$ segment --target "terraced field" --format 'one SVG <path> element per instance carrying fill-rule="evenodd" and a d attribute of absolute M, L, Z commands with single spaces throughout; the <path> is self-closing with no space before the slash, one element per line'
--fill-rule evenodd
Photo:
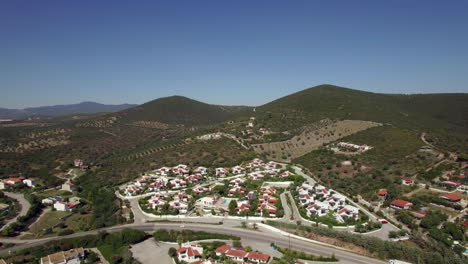
<path fill-rule="evenodd" d="M 289 162 L 293 159 L 299 157 L 328 143 L 353 134 L 373 127 L 379 126 L 382 124 L 376 122 L 356 120 L 349 120 L 335 121 L 326 119 L 305 128 L 303 132 L 289 140 L 277 142 L 258 144 L 253 144 L 252 147 L 257 153 L 266 155 L 268 159 L 276 160 L 285 162 Z"/>

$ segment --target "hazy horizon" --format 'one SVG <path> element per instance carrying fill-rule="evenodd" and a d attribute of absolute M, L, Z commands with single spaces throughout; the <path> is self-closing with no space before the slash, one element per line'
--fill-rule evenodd
<path fill-rule="evenodd" d="M 318 2 L 308 1 L 286 2 L 272 1 L 246 1 L 226 2 L 214 1 L 169 3 L 150 1 L 129 2 L 121 1 L 85 1 L 73 2 L 51 1 L 5 1 L 0 4 L 0 32 L 5 40 L 0 45 L 0 86 L 1 92 L 0 107 L 14 109 L 43 106 L 73 104 L 85 101 L 92 101 L 105 104 L 141 104 L 154 99 L 174 95 L 180 95 L 211 104 L 257 106 L 289 94 L 324 83 L 377 93 L 468 93 L 468 35 L 463 33 L 468 23 L 467 1 L 440 2 L 436 1 L 360 1 L 359 5 L 348 1 Z"/>

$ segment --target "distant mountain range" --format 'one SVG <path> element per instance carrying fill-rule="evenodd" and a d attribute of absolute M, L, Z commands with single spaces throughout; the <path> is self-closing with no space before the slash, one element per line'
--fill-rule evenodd
<path fill-rule="evenodd" d="M 50 106 L 36 107 L 20 109 L 14 109 L 0 108 L 0 119 L 21 119 L 30 117 L 35 116 L 58 116 L 74 114 L 83 114 L 106 113 L 118 112 L 138 105 L 133 104 L 109 105 L 94 102 L 82 102 L 77 104 L 61 105 Z"/>

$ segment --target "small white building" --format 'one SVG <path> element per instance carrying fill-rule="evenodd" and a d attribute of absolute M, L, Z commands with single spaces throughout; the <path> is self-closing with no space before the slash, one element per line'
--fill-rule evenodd
<path fill-rule="evenodd" d="M 29 178 L 28 179 L 24 179 L 23 182 L 25 185 L 31 188 L 37 187 L 36 186 L 36 184 L 35 179 Z"/>
<path fill-rule="evenodd" d="M 63 184 L 62 183 L 61 190 L 71 192 L 75 191 L 76 189 L 73 183 L 69 182 L 67 182 Z"/>

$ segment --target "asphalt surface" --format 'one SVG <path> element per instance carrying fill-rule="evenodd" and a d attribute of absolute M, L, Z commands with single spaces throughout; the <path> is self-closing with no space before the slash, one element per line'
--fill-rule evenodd
<path fill-rule="evenodd" d="M 290 247 L 292 249 L 319 255 L 329 256 L 335 254 L 338 259 L 344 263 L 354 263 L 358 264 L 377 263 L 386 263 L 381 261 L 363 256 L 341 249 L 329 247 L 324 245 L 297 239 L 293 237 L 286 236 L 270 231 L 251 230 L 232 227 L 221 227 L 217 225 L 185 224 L 166 223 L 164 224 L 134 224 L 111 227 L 99 230 L 78 233 L 67 236 L 47 238 L 35 240 L 0 239 L 0 242 L 9 242 L 22 243 L 10 248 L 0 250 L 0 254 L 4 254 L 15 251 L 43 244 L 50 241 L 84 236 L 91 234 L 96 234 L 100 231 L 114 232 L 118 232 L 126 228 L 131 228 L 147 232 L 152 232 L 157 229 L 187 230 L 202 231 L 226 234 L 238 236 L 245 240 L 267 243 L 274 243 L 281 247 Z"/>
<path fill-rule="evenodd" d="M 17 222 L 16 221 L 18 217 L 26 215 L 30 207 L 30 203 L 25 199 L 23 194 L 19 193 L 16 193 L 4 192 L 5 196 L 7 196 L 18 201 L 21 207 L 19 214 L 15 217 L 7 221 L 4 226 L 3 225 L 1 229 L 0 227 L 0 231 L 4 229 L 7 226 L 15 222 Z"/>

